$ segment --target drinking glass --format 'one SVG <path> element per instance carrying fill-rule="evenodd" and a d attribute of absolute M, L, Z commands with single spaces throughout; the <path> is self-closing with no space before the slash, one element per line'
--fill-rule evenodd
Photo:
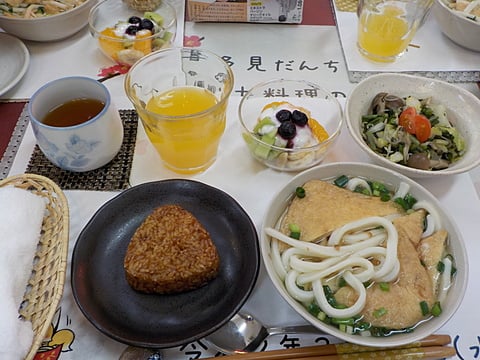
<path fill-rule="evenodd" d="M 213 164 L 216 158 L 220 140 L 224 132 L 226 121 L 226 111 L 229 97 L 233 88 L 234 77 L 229 65 L 219 56 L 207 50 L 195 48 L 170 48 L 150 54 L 132 66 L 125 79 L 125 92 L 137 111 L 151 142 L 158 152 L 166 167 L 178 173 L 191 174 L 204 171 Z"/>
<path fill-rule="evenodd" d="M 360 0 L 358 6 L 358 28 L 357 47 L 362 55 L 371 60 L 379 62 L 393 62 L 405 53 L 404 52 L 422 23 L 432 4 L 432 0 Z"/>

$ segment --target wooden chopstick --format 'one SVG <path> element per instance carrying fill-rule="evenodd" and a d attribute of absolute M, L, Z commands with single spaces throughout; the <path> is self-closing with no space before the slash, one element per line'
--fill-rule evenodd
<path fill-rule="evenodd" d="M 361 360 L 378 360 L 388 358 L 398 360 L 417 359 L 430 360 L 447 358 L 456 355 L 456 351 L 455 348 L 446 346 L 427 346 L 429 347 L 410 348 L 370 351 L 358 353 L 352 353 L 331 355 L 307 357 L 290 357 L 290 359 L 299 360 L 346 360 L 350 359 Z"/>
<path fill-rule="evenodd" d="M 260 352 L 246 353 L 240 353 L 228 356 L 229 360 L 252 360 L 256 359 L 267 360 L 281 360 L 292 359 L 301 360 L 317 358 L 320 360 L 346 359 L 353 358 L 360 359 L 360 353 L 369 353 L 369 359 L 376 359 L 370 355 L 378 355 L 377 359 L 384 358 L 386 353 L 393 355 L 411 352 L 409 356 L 415 353 L 418 359 L 434 359 L 437 357 L 425 357 L 443 352 L 446 354 L 438 356 L 439 358 L 453 356 L 455 353 L 455 349 L 444 346 L 450 343 L 451 339 L 449 335 L 432 335 L 418 341 L 400 347 L 388 348 L 370 347 L 346 343 L 322 345 L 288 349 L 274 350 Z"/>

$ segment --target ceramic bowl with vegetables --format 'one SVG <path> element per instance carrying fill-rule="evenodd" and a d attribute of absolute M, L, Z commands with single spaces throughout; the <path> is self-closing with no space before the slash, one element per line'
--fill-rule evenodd
<path fill-rule="evenodd" d="M 19 0 L 21 1 L 0 1 L 0 26 L 4 31 L 21 39 L 42 42 L 47 42 L 60 40 L 69 37 L 78 32 L 87 25 L 89 13 L 91 9 L 97 2 L 97 0 L 65 0 L 53 1 L 46 5 L 41 1 Z"/>
<path fill-rule="evenodd" d="M 433 194 L 407 176 L 381 166 L 362 163 L 330 163 L 309 169 L 295 176 L 272 198 L 262 223 L 260 244 L 262 257 L 268 274 L 279 293 L 297 313 L 320 330 L 352 344 L 380 347 L 402 346 L 426 337 L 440 329 L 458 309 L 465 294 L 468 277 L 468 261 L 465 245 L 460 231 L 446 209 Z"/>
<path fill-rule="evenodd" d="M 457 44 L 473 51 L 480 51 L 480 2 L 475 0 L 435 0 L 432 10 L 434 16 L 442 32 L 451 40 Z"/>
<path fill-rule="evenodd" d="M 427 177 L 451 175 L 466 172 L 480 164 L 480 122 L 476 119 L 480 109 L 480 100 L 467 90 L 442 81 L 410 75 L 385 73 L 371 76 L 360 82 L 353 90 L 346 101 L 346 119 L 349 130 L 356 143 L 376 162 L 411 177 Z"/>
<path fill-rule="evenodd" d="M 95 39 L 102 53 L 117 63 L 124 65 L 131 65 L 144 56 L 152 52 L 163 48 L 170 47 L 175 38 L 176 30 L 176 11 L 171 5 L 164 1 L 155 9 L 148 11 L 139 11 L 129 6 L 126 2 L 118 0 L 103 0 L 93 7 L 89 16 L 89 28 L 92 35 Z"/>
<path fill-rule="evenodd" d="M 242 136 L 251 155 L 258 161 L 267 166 L 280 171 L 297 171 L 306 169 L 320 163 L 331 149 L 340 133 L 343 121 L 343 112 L 339 103 L 331 93 L 314 83 L 303 81 L 278 79 L 256 85 L 245 94 L 240 102 L 238 113 L 241 126 Z"/>

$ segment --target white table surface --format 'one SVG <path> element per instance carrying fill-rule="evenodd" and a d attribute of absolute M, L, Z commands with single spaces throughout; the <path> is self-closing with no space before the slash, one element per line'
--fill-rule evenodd
<path fill-rule="evenodd" d="M 199 37 L 203 46 L 231 60 L 236 79 L 234 92 L 229 105 L 226 130 L 221 142 L 218 159 L 212 167 L 202 174 L 187 177 L 174 174 L 164 168 L 140 126 L 132 169 L 131 181 L 133 185 L 149 181 L 170 178 L 191 178 L 214 186 L 233 196 L 251 217 L 258 229 L 268 203 L 276 191 L 295 174 L 278 172 L 264 167 L 250 157 L 239 133 L 236 110 L 242 91 L 259 81 L 280 77 L 289 78 L 304 78 L 318 83 L 337 94 L 341 104 L 355 84 L 350 83 L 335 27 L 321 26 L 226 24 L 198 24 L 186 23 L 185 35 Z M 426 179 L 419 181 L 435 195 L 452 215 L 462 232 L 470 255 L 470 281 L 465 298 L 458 312 L 438 333 L 449 334 L 454 339 L 461 359 L 474 359 L 478 358 L 480 313 L 476 308 L 480 290 L 476 283 L 476 274 L 480 273 L 480 262 L 476 261 L 476 255 L 480 253 L 480 242 L 477 238 L 480 215 L 480 203 L 470 173 L 443 179 Z M 85 28 L 73 37 L 57 43 L 41 44 L 26 42 L 31 54 L 31 66 L 24 79 L 5 95 L 10 99 L 27 99 L 39 86 L 52 79 L 73 74 L 97 77 L 100 68 L 112 65 L 98 50 Z M 74 333 L 74 341 L 63 349 L 60 360 L 87 359 L 117 359 L 126 346 L 110 339 L 99 332 L 85 319 L 76 305 L 71 293 L 69 271 L 67 271 L 65 291 L 58 316 L 57 331 L 68 329 Z M 277 293 L 262 266 L 256 287 L 244 307 L 267 325 L 284 325 L 304 322 Z M 70 253 L 81 230 L 97 209 L 106 201 L 115 196 L 117 192 L 66 191 L 71 214 Z M 370 162 L 353 142 L 345 125 L 341 137 L 324 162 L 356 161 Z M 10 173 L 23 173 L 35 143 L 31 128 L 28 128 Z M 210 355 L 203 343 L 194 343 L 167 352 L 166 359 L 193 359 Z M 118 108 L 123 110 L 132 108 L 123 91 L 123 76 L 105 81 Z M 479 96 L 478 88 L 468 83 L 465 87 Z M 256 69 L 250 69 L 253 60 L 262 62 Z M 281 346 L 272 340 L 272 347 Z M 313 339 L 308 339 L 302 344 L 308 344 Z"/>

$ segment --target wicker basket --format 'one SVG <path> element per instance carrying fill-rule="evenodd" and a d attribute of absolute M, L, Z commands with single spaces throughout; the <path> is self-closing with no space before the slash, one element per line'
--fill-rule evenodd
<path fill-rule="evenodd" d="M 69 216 L 68 203 L 61 189 L 51 180 L 42 176 L 31 174 L 22 174 L 24 175 L 13 176 L 0 181 L 0 188 L 9 185 L 24 189 L 47 199 L 46 211 L 44 216 L 41 233 L 32 269 L 32 273 L 19 311 L 21 316 L 32 323 L 34 335 L 32 346 L 25 360 L 33 359 L 47 332 L 60 301 L 63 293 L 67 263 L 69 235 Z"/>

